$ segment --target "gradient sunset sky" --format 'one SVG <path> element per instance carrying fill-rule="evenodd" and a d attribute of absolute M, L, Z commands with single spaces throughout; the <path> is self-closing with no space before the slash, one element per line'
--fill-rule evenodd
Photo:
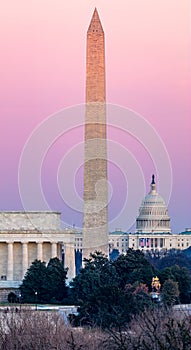
<path fill-rule="evenodd" d="M 134 111 L 154 128 L 166 147 L 172 168 L 172 192 L 168 208 L 173 232 L 179 232 L 191 226 L 191 155 L 191 144 L 190 61 L 190 0 L 162 0 L 158 1 L 148 0 L 99 0 L 95 1 L 85 0 L 31 0 L 7 0 L 1 1 L 0 22 L 0 108 L 1 126 L 0 149 L 1 160 L 0 187 L 0 210 L 23 210 L 23 205 L 19 194 L 18 177 L 18 167 L 23 148 L 33 131 L 50 116 L 65 108 L 83 104 L 85 99 L 86 32 L 96 5 L 105 33 L 106 55 L 106 88 L 107 102 L 113 105 L 121 106 Z M 51 210 L 61 211 L 64 222 L 70 225 L 74 224 L 80 227 L 82 223 L 82 214 L 73 210 L 67 205 L 59 192 L 57 181 L 58 169 L 64 154 L 70 154 L 72 148 L 83 142 L 83 127 L 79 126 L 56 140 L 44 157 L 41 171 L 43 191 Z M 125 132 L 120 131 L 110 126 L 108 130 L 108 139 L 124 148 L 128 158 L 128 151 L 132 153 L 144 178 L 145 188 L 141 196 L 148 192 L 152 174 L 157 172 L 149 155 L 142 144 Z M 135 189 L 139 184 L 131 181 L 134 169 L 129 162 L 129 168 L 122 168 L 124 156 L 119 152 L 118 164 L 109 164 L 109 179 L 114 192 L 109 208 L 110 222 L 122 208 L 128 194 L 130 184 Z M 77 164 L 75 184 L 78 195 L 82 197 L 83 177 L 83 168 Z M 109 229 L 113 230 L 116 223 L 124 230 L 131 230 L 124 217 L 130 215 L 127 210 L 121 222 L 113 223 Z M 30 165 L 30 172 L 33 173 L 33 159 L 38 152 L 38 143 L 34 144 Z M 70 168 L 62 176 L 64 186 L 70 176 Z M 165 198 L 165 190 L 162 185 L 160 192 Z M 132 214 L 136 219 L 138 211 L 138 207 Z M 127 187 L 125 176 L 129 182 Z"/>

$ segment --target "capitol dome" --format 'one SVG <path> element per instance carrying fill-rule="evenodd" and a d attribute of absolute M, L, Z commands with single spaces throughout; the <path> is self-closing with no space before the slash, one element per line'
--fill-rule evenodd
<path fill-rule="evenodd" d="M 139 210 L 139 215 L 136 220 L 136 231 L 139 233 L 167 233 L 171 232 L 170 225 L 170 218 L 168 215 L 168 210 L 165 202 L 163 198 L 157 193 L 156 188 L 155 180 L 153 175 L 152 177 L 151 188 L 150 192 L 146 196 L 142 202 L 141 206 Z"/>

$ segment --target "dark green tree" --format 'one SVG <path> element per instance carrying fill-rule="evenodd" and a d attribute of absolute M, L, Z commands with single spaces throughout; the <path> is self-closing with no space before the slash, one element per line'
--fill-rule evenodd
<path fill-rule="evenodd" d="M 174 249 L 166 250 L 168 249 L 163 249 L 160 251 L 155 252 L 147 251 L 145 255 L 148 261 L 158 270 L 162 270 L 168 267 L 173 267 L 171 266 L 177 265 L 180 267 L 186 267 L 189 271 L 191 274 L 191 256 L 189 252 L 189 248 L 186 250 L 180 250 Z"/>
<path fill-rule="evenodd" d="M 191 277 L 188 269 L 183 267 L 177 266 L 179 265 L 175 265 L 164 269 L 161 273 L 160 275 L 160 279 L 163 285 L 166 280 L 170 279 L 175 282 L 178 282 L 178 286 L 180 293 L 179 298 L 181 303 L 190 303 L 191 299 Z"/>
<path fill-rule="evenodd" d="M 134 303 L 135 303 L 136 311 L 135 313 L 140 313 L 145 311 L 145 309 L 150 308 L 152 307 L 152 303 L 148 288 L 146 284 L 141 284 L 143 283 L 138 284 L 138 282 L 136 282 L 133 287 Z"/>
<path fill-rule="evenodd" d="M 119 297 L 122 298 L 118 290 L 119 279 L 114 268 L 109 260 L 100 252 L 96 252 L 91 255 L 90 259 L 84 259 L 85 263 L 85 266 L 75 278 L 71 284 L 72 289 L 73 293 L 73 298 L 75 303 L 80 306 L 78 319 L 83 323 L 92 325 L 97 324 L 104 327 L 107 321 L 111 314 L 111 309 L 116 307 L 116 303 Z"/>
<path fill-rule="evenodd" d="M 26 273 L 23 280 L 22 284 L 20 288 L 23 302 L 34 303 L 38 302 L 43 303 L 52 303 L 61 302 L 67 295 L 66 279 L 67 271 L 62 265 L 58 258 L 54 258 L 49 261 L 47 268 L 45 262 L 41 262 L 40 260 L 35 260 L 29 268 Z"/>
<path fill-rule="evenodd" d="M 139 250 L 137 250 L 129 249 L 126 254 L 127 255 L 120 255 L 117 260 L 114 261 L 113 264 L 115 266 L 117 274 L 120 276 L 120 284 L 123 289 L 127 283 L 133 285 L 135 282 L 144 283 L 150 288 L 153 275 L 155 275 L 155 270 L 145 257 L 144 253 Z"/>
<path fill-rule="evenodd" d="M 41 262 L 40 260 L 35 260 L 27 271 L 24 277 L 22 284 L 20 288 L 23 302 L 35 303 L 36 302 L 45 302 L 47 299 L 47 291 L 45 287 L 45 281 L 47 278 L 47 271 L 46 267 L 45 262 Z"/>
<path fill-rule="evenodd" d="M 157 268 L 160 270 L 165 269 L 163 268 L 170 267 L 176 265 L 180 267 L 186 267 L 191 273 L 191 259 L 182 251 L 173 249 L 169 251 L 168 251 L 166 256 L 161 259 L 159 259 Z"/>
<path fill-rule="evenodd" d="M 98 252 L 92 253 L 90 259 L 85 259 L 85 266 L 75 278 L 71 284 L 74 303 L 79 306 L 79 313 L 75 320 L 80 324 L 87 324 L 92 326 L 96 325 L 105 328 L 109 328 L 116 327 L 120 329 L 129 321 L 132 315 L 143 310 L 150 298 L 144 290 L 136 290 L 138 283 L 134 286 L 127 286 L 128 276 L 128 271 L 134 272 L 133 268 L 142 266 L 137 263 L 132 254 L 138 255 L 133 251 L 131 255 L 133 262 L 130 267 L 125 259 L 125 263 L 116 265 L 118 259 L 123 260 L 119 258 L 113 262 L 109 260 L 102 253 Z M 148 266 L 148 262 L 143 259 L 143 265 Z M 127 270 L 125 272 L 125 266 Z"/>
<path fill-rule="evenodd" d="M 51 258 L 47 266 L 46 275 L 46 279 L 44 284 L 47 292 L 47 299 L 51 302 L 61 302 L 63 299 L 67 297 L 67 292 L 68 288 L 66 286 L 66 281 L 67 269 L 64 269 L 64 268 L 61 261 L 57 258 Z"/>
<path fill-rule="evenodd" d="M 174 305 L 178 300 L 179 294 L 178 282 L 176 282 L 170 279 L 169 279 L 165 281 L 162 290 L 162 300 L 165 305 L 170 306 Z"/>

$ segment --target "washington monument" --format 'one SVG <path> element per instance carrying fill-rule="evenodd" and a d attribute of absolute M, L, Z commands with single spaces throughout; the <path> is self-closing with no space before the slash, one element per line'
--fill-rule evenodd
<path fill-rule="evenodd" d="M 88 258 L 90 253 L 98 250 L 108 255 L 108 207 L 107 172 L 107 156 L 106 113 L 105 70 L 105 54 L 104 33 L 97 10 L 95 8 L 87 33 L 86 74 L 86 104 L 85 127 L 85 132 L 84 187 L 84 207 L 83 230 L 83 258 Z"/>

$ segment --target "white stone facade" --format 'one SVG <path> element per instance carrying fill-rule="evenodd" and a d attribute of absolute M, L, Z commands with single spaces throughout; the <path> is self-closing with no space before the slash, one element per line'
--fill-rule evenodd
<path fill-rule="evenodd" d="M 56 212 L 17 212 L 11 211 L 13 212 L 0 212 L 0 230 L 36 230 L 34 231 L 41 230 L 54 230 L 56 231 L 61 229 L 60 222 L 60 213 Z"/>
<path fill-rule="evenodd" d="M 129 235 L 121 230 L 122 229 L 116 229 L 115 231 L 109 234 L 109 253 L 113 253 L 112 252 L 114 249 L 119 251 L 120 254 L 124 254 L 127 250 L 129 247 Z"/>
<path fill-rule="evenodd" d="M 124 232 L 120 229 L 116 229 L 114 232 L 110 232 L 108 236 L 109 238 L 109 253 L 111 254 L 114 249 L 118 250 L 119 254 L 125 254 L 128 248 L 131 248 L 136 250 L 139 249 L 145 251 L 149 250 L 152 251 L 157 251 L 173 249 L 178 249 L 183 250 L 189 248 L 191 245 L 191 229 L 185 229 L 185 231 L 181 233 L 157 233 L 153 234 L 152 232 L 148 233 L 130 233 Z M 75 249 L 81 251 L 82 251 L 83 247 L 83 239 L 81 233 L 75 233 Z"/>
<path fill-rule="evenodd" d="M 65 260 L 65 267 L 69 267 L 68 276 L 68 282 L 75 276 L 75 266 L 74 245 L 75 235 L 73 231 L 68 229 L 61 229 L 60 220 L 60 213 L 52 212 L 0 212 L 0 279 L 1 283 L 0 288 L 4 285 L 6 289 L 8 284 L 10 288 L 15 288 L 15 283 L 18 285 L 22 280 L 27 270 L 35 259 L 47 262 L 52 258 L 57 257 L 62 261 L 62 250 L 64 246 Z"/>
<path fill-rule="evenodd" d="M 126 252 L 126 251 L 129 247 L 129 234 L 128 234 L 117 228 L 115 231 L 108 234 L 108 252 L 111 253 L 114 249 L 118 250 L 120 254 L 122 254 Z M 75 237 L 75 249 L 82 252 L 83 248 L 83 238 L 82 233 L 76 232 Z M 95 249 L 93 250 L 99 250 L 99 248 Z"/>
<path fill-rule="evenodd" d="M 155 234 L 151 233 L 152 232 L 143 234 L 139 233 L 129 234 L 129 248 L 138 249 L 145 251 L 149 250 L 150 251 L 160 251 L 164 249 L 166 250 L 172 249 L 176 249 L 183 250 L 189 248 L 191 245 L 191 233 L 190 231 L 186 231 L 179 234 L 156 233 Z"/>

